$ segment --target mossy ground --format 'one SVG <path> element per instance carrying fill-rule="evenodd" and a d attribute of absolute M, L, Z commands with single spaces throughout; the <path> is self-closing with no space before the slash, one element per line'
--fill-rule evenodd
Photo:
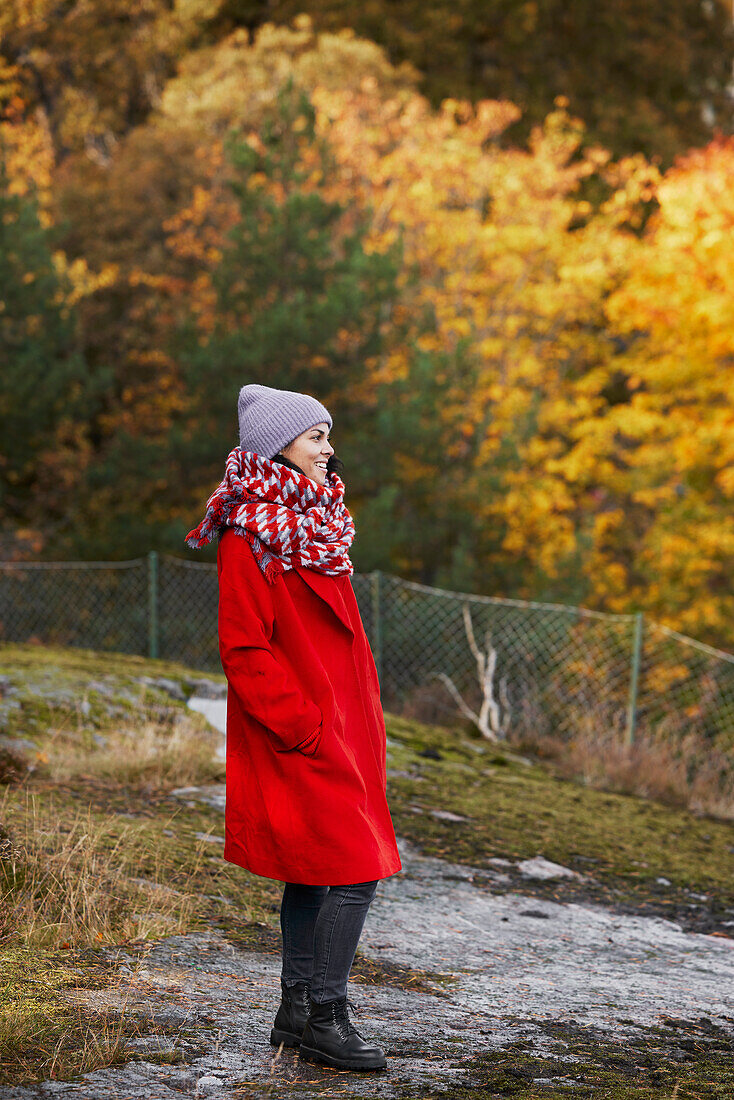
<path fill-rule="evenodd" d="M 734 824 L 635 797 L 602 791 L 556 777 L 545 762 L 524 763 L 513 754 L 469 737 L 388 715 L 388 767 L 394 774 L 388 778 L 388 794 L 396 832 L 414 841 L 425 853 L 478 867 L 491 868 L 492 857 L 517 861 L 541 855 L 588 877 L 583 883 L 573 879 L 529 880 L 511 873 L 512 890 L 521 884 L 523 892 L 563 900 L 595 900 L 621 909 L 667 917 L 692 930 L 726 932 L 726 922 L 734 921 Z M 469 819 L 460 823 L 433 818 L 430 810 L 448 810 Z M 494 891 L 499 888 L 479 879 L 476 884 Z"/>
<path fill-rule="evenodd" d="M 688 928 L 731 935 L 734 916 L 734 825 L 637 798 L 602 791 L 557 778 L 548 764 L 536 760 L 530 764 L 461 730 L 445 730 L 388 715 L 388 796 L 396 830 L 429 854 L 490 870 L 494 857 L 516 860 L 541 855 L 589 876 L 586 880 L 529 881 L 511 873 L 508 888 L 559 899 L 589 900 L 670 917 Z M 172 663 L 108 654 L 30 646 L 0 647 L 0 673 L 18 687 L 11 698 L 21 705 L 3 708 L 6 735 L 33 741 L 37 748 L 9 779 L 5 794 L 8 832 L 29 790 L 55 805 L 61 826 L 84 806 L 95 817 L 115 817 L 139 827 L 128 873 L 194 896 L 187 920 L 188 928 L 214 927 L 239 948 L 280 952 L 280 885 L 223 861 L 220 843 L 201 838 L 223 834 L 221 812 L 173 799 L 165 784 L 155 788 L 148 774 L 122 780 L 82 770 L 63 781 L 53 774 L 46 747 L 61 729 L 76 737 L 80 756 L 91 761 L 98 747 L 94 735 L 112 735 L 122 721 L 170 721 L 171 715 L 186 711 L 185 703 L 139 680 L 143 676 L 173 680 L 186 693 L 200 673 Z M 450 1092 L 436 1090 L 435 1096 L 592 1096 L 657 1100 L 671 1096 L 722 1100 L 734 1097 L 732 1041 L 708 1029 L 704 1020 L 699 1029 L 686 1022 L 662 1030 L 639 1028 L 639 1041 L 620 1044 L 579 1025 L 559 1024 L 555 1034 L 560 1061 L 512 1046 L 466 1062 L 457 1057 L 460 1078 Z M 80 943 L 31 955 L 20 929 L 5 929 L 0 972 L 8 1019 L 26 1019 L 28 1026 L 11 1046 L 0 1031 L 0 1068 L 4 1083 L 70 1077 L 93 1065 L 109 1064 L 136 1056 L 125 1045 L 125 1035 L 141 1035 L 141 1020 L 85 1015 L 83 1022 L 64 998 L 65 990 L 115 982 L 115 969 L 103 963 L 105 944 Z M 452 976 L 416 970 L 385 960 L 377 963 L 358 953 L 351 979 L 435 993 L 450 989 Z M 195 779 L 200 785 L 224 780 L 223 765 L 213 762 Z M 432 817 L 431 810 L 448 810 L 468 820 L 451 822 Z M 474 880 L 480 889 L 505 889 L 480 874 Z M 537 1085 L 534 1081 L 562 1076 L 569 1080 Z M 102 692 L 89 687 L 93 681 L 107 685 Z M 348 1092 L 341 1074 L 340 1096 Z"/>
<path fill-rule="evenodd" d="M 440 1100 L 476 1100 L 493 1097 L 520 1097 L 524 1100 L 564 1100 L 569 1097 L 594 1097 L 603 1100 L 723 1100 L 730 1100 L 734 1093 L 734 1062 L 731 1037 L 704 1019 L 697 1022 L 669 1018 L 661 1026 L 640 1028 L 635 1038 L 611 1039 L 596 1029 L 568 1021 L 536 1022 L 546 1041 L 544 1055 L 535 1054 L 532 1040 L 512 1042 L 501 1049 L 465 1059 L 460 1064 L 460 1080 L 446 1089 L 437 1089 L 431 1094 Z M 399 1094 L 402 1100 L 414 1100 L 415 1092 L 408 1088 Z M 521 1025 L 528 1021 L 515 1017 L 514 1022 Z"/>
<path fill-rule="evenodd" d="M 35 671 L 49 677 L 56 677 L 60 686 L 69 686 L 77 676 L 82 683 L 88 683 L 89 679 L 100 679 L 108 673 L 120 682 L 140 676 L 164 677 L 177 681 L 181 686 L 205 678 L 224 683 L 223 674 L 203 673 L 176 662 L 161 660 L 153 660 L 137 655 L 103 652 L 89 649 L 18 643 L 3 643 L 0 647 L 0 674 L 7 673 L 13 676 L 19 673 L 31 674 Z"/>
<path fill-rule="evenodd" d="M 94 1011 L 71 1002 L 65 994 L 109 989 L 118 983 L 118 966 L 110 962 L 101 950 L 31 950 L 15 945 L 0 950 L 0 1084 L 22 1085 L 44 1080 L 71 1079 L 97 1068 L 143 1059 L 173 1065 L 200 1048 L 195 1032 L 150 1017 L 113 1009 Z M 162 1040 L 160 1050 L 136 1050 L 130 1041 L 154 1037 Z"/>
<path fill-rule="evenodd" d="M 90 734 L 112 728 L 126 718 L 143 719 L 161 717 L 168 708 L 185 709 L 185 703 L 171 698 L 170 693 L 143 682 L 143 678 L 163 678 L 177 684 L 184 695 L 191 693 L 191 685 L 203 675 L 176 663 L 165 661 L 152 661 L 133 655 L 99 653 L 95 651 L 48 646 L 0 644 L 0 676 L 11 681 L 12 691 L 0 689 L 0 734 L 7 737 L 19 737 L 39 741 L 39 748 L 50 739 L 59 728 L 74 729 Z M 206 678 L 224 684 L 224 677 L 207 674 Z"/>

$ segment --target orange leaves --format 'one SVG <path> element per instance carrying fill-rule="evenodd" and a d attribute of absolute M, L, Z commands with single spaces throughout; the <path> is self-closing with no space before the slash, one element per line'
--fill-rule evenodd
<path fill-rule="evenodd" d="M 731 185 L 734 168 L 734 141 L 718 142 L 683 159 L 667 173 L 658 190 L 659 208 L 652 222 L 640 263 L 627 284 L 609 304 L 610 315 L 629 330 L 643 323 L 661 349 L 668 347 L 680 356 L 693 354 L 696 359 L 709 356 L 713 340 L 717 357 L 734 353 L 734 305 L 730 291 L 734 278 L 734 251 L 731 246 L 734 223 L 734 196 Z"/>
<path fill-rule="evenodd" d="M 734 353 L 734 250 L 730 247 L 734 225 L 734 141 L 718 141 L 679 160 L 661 181 L 658 190 L 659 206 L 638 249 L 630 274 L 606 303 L 607 322 L 621 333 L 635 335 L 617 362 L 630 375 L 628 387 L 635 396 L 616 416 L 629 440 L 635 441 L 628 458 L 628 499 L 646 508 L 647 517 L 630 548 L 639 578 L 650 577 L 648 594 L 641 588 L 638 600 L 676 627 L 730 645 L 731 634 L 718 632 L 734 610 L 728 582 L 734 537 L 730 533 L 729 501 L 734 484 L 731 470 L 734 466 L 734 384 L 730 367 Z"/>
<path fill-rule="evenodd" d="M 380 89 L 382 96 L 394 94 L 417 83 L 418 75 L 409 65 L 392 66 L 379 46 L 348 31 L 335 34 L 316 33 L 308 16 L 300 16 L 291 27 L 263 24 L 251 39 L 246 31 L 238 30 L 216 44 L 186 54 L 179 65 L 178 73 L 163 89 L 159 109 L 162 118 L 180 123 L 192 123 L 212 137 L 221 137 L 233 124 L 240 130 L 259 129 L 272 106 L 278 90 L 292 77 L 296 87 L 311 93 L 317 86 L 332 90 L 357 89 L 362 85 Z"/>
<path fill-rule="evenodd" d="M 207 269 L 214 266 L 219 261 L 227 230 L 236 222 L 236 207 L 229 194 L 218 188 L 196 185 L 193 190 L 192 199 L 188 206 L 163 222 L 163 228 L 168 234 L 167 245 L 172 253 L 182 259 L 193 260 Z"/>
<path fill-rule="evenodd" d="M 715 632 L 734 608 L 725 577 L 734 537 L 728 537 L 729 513 L 724 501 L 734 490 L 734 385 L 730 369 L 734 328 L 734 251 L 730 246 L 734 200 L 724 184 L 734 176 L 734 142 L 683 161 L 660 185 L 660 209 L 642 239 L 629 233 L 656 190 L 657 171 L 637 157 L 613 164 L 598 147 L 574 163 L 568 159 L 579 143 L 574 123 L 557 111 L 533 137 L 532 151 L 475 149 L 453 104 L 447 104 L 439 124 L 422 114 L 420 132 L 393 133 L 393 142 L 372 185 L 377 209 L 401 226 L 408 256 L 422 272 L 414 300 L 432 305 L 437 329 L 416 341 L 421 350 L 451 350 L 457 338 L 470 340 L 480 365 L 474 400 L 493 411 L 476 453 L 476 476 L 500 487 L 496 496 L 481 503 L 482 516 L 504 528 L 503 552 L 517 558 L 521 574 L 535 570 L 563 585 L 577 583 L 579 566 L 587 580 L 589 600 L 616 611 L 642 606 L 693 633 L 731 642 Z M 574 196 L 581 181 L 597 170 L 616 189 L 597 210 Z M 507 440 L 515 442 L 516 466 L 497 471 L 494 464 Z M 484 206 L 475 201 L 484 187 Z"/>
<path fill-rule="evenodd" d="M 383 50 L 350 32 L 317 33 L 306 15 L 287 27 L 267 25 L 185 53 L 174 76 L 156 90 L 157 58 L 166 58 L 177 34 L 168 4 L 147 0 L 133 15 L 151 34 L 137 66 L 156 103 L 145 124 L 118 138 L 119 112 L 133 101 L 127 76 L 114 100 L 95 103 L 78 72 L 69 83 L 59 131 L 82 154 L 65 181 L 85 262 L 53 257 L 95 326 L 105 289 L 116 316 L 94 353 L 113 352 L 132 402 L 110 412 L 106 430 L 121 426 L 161 436 L 186 395 L 164 348 L 183 312 L 192 318 L 201 349 L 218 326 L 225 335 L 250 328 L 284 296 L 281 288 L 267 282 L 253 305 L 235 261 L 219 298 L 216 277 L 244 208 L 257 209 L 257 228 L 267 230 L 296 190 L 305 210 L 314 198 L 340 206 L 324 251 L 337 257 L 366 217 L 371 223 L 363 254 L 372 259 L 400 244 L 399 296 L 374 309 L 374 341 L 362 352 L 360 324 L 339 318 L 325 347 L 294 343 L 300 367 L 327 375 L 330 362 L 361 363 L 353 392 L 366 409 L 375 409 L 379 387 L 403 393 L 409 413 L 388 442 L 401 450 L 401 426 L 426 447 L 419 455 L 413 439 L 396 458 L 396 475 L 423 501 L 437 501 L 436 481 L 450 456 L 457 477 L 442 482 L 439 506 L 481 516 L 471 543 L 482 587 L 501 577 L 528 593 L 551 577 L 557 594 L 618 610 L 641 607 L 691 633 L 730 645 L 732 541 L 729 531 L 734 485 L 734 139 L 722 139 L 681 159 L 663 176 L 639 154 L 614 161 L 606 148 L 590 144 L 563 95 L 523 148 L 509 147 L 504 135 L 522 112 L 510 101 L 447 99 L 436 109 L 418 93 L 415 72 L 389 63 Z M 1 127 L 15 190 L 37 187 L 45 210 L 55 163 L 45 118 L 27 112 L 10 72 L 0 70 L 7 108 Z M 315 139 L 308 107 L 274 120 L 275 97 L 290 79 L 314 107 Z M 232 130 L 241 141 L 238 167 L 228 159 L 225 138 Z M 287 324 L 276 319 L 266 337 L 275 349 Z M 264 170 L 275 144 L 287 169 Z M 64 15 L 52 40 L 62 45 L 72 23 Z M 295 235 L 305 253 L 319 231 Z M 241 205 L 229 185 L 234 176 L 245 192 Z M 536 5 L 527 4 L 520 22 L 533 23 Z M 287 256 L 295 271 L 303 257 Z"/>

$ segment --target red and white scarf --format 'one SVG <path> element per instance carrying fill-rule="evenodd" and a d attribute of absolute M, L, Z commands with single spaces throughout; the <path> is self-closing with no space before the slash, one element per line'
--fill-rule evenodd
<path fill-rule="evenodd" d="M 345 485 L 336 472 L 327 473 L 324 487 L 297 470 L 236 446 L 227 457 L 224 479 L 208 499 L 205 517 L 197 527 L 188 533 L 185 540 L 190 547 L 199 549 L 230 526 L 249 541 L 257 561 L 267 580 L 273 584 L 281 573 L 296 566 L 304 566 L 331 575 L 354 572 L 348 553 L 355 534 L 355 524 L 343 500 Z"/>

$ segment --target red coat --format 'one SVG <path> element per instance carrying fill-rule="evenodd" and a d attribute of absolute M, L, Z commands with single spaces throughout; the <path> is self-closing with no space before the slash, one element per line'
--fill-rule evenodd
<path fill-rule="evenodd" d="M 372 881 L 393 875 L 402 868 L 386 798 L 386 734 L 375 664 L 366 636 L 349 575 L 330 576 L 302 566 L 284 572 L 272 586 L 265 580 L 247 540 L 229 529 L 220 540 L 217 557 L 219 582 L 219 652 L 228 683 L 225 836 L 224 858 L 268 879 L 319 885 L 337 885 Z"/>

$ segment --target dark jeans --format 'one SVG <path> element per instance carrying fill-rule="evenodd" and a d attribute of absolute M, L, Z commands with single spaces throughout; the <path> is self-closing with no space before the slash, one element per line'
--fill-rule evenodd
<path fill-rule="evenodd" d="M 379 880 L 351 885 L 317 886 L 285 882 L 280 913 L 283 947 L 282 979 L 287 986 L 300 981 L 311 981 L 311 998 L 318 1003 L 346 996 L 348 978 L 369 906 L 376 892 Z"/>

